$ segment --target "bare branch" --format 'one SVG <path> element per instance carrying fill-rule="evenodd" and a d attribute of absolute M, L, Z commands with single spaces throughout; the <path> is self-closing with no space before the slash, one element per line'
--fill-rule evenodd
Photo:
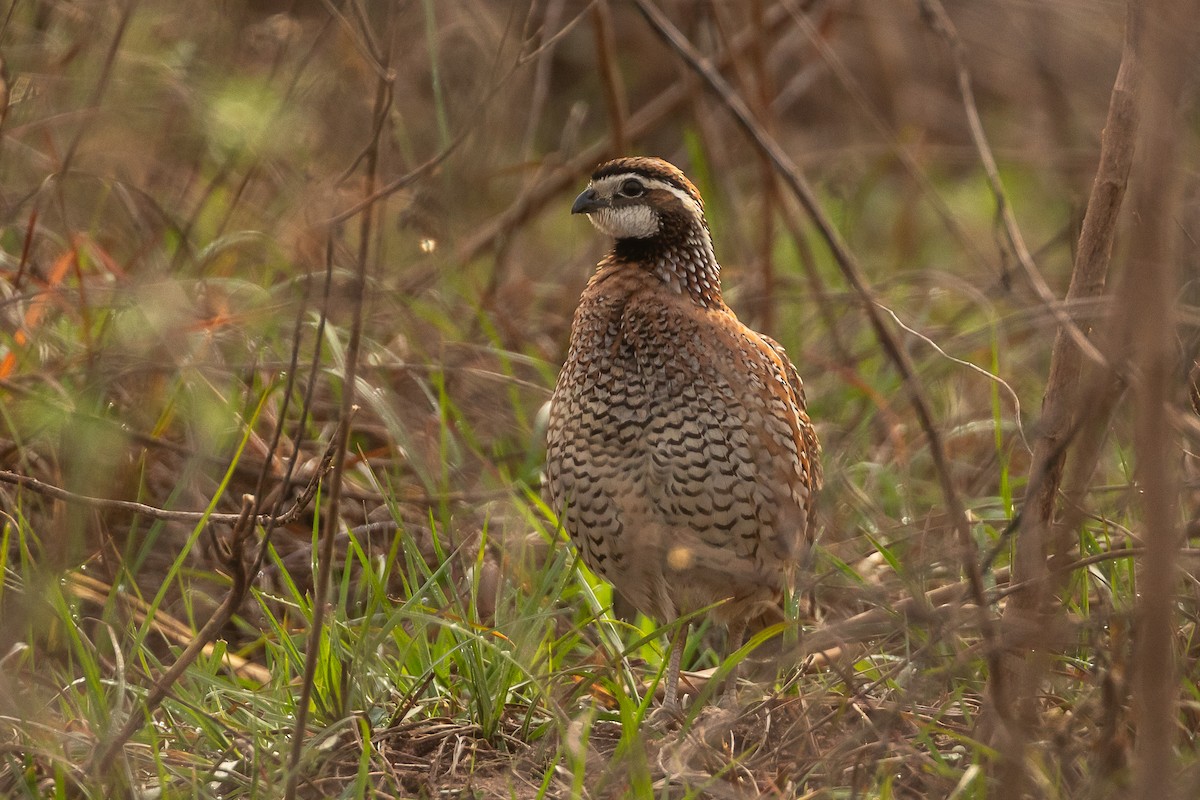
<path fill-rule="evenodd" d="M 970 74 L 966 64 L 965 48 L 952 21 L 939 0 L 917 0 L 923 14 L 932 22 L 932 27 L 947 43 L 955 63 L 959 88 L 972 138 L 988 179 L 1007 238 L 1027 279 L 1039 298 L 1051 312 L 1060 326 L 1070 335 L 1078 348 L 1093 362 L 1104 367 L 1106 363 L 1103 356 L 1064 310 L 1038 269 L 1019 229 L 1000 176 L 997 164 L 985 134 L 975 101 Z"/>
<path fill-rule="evenodd" d="M 598 163 L 616 152 L 612 138 L 608 137 L 577 154 L 534 185 L 529 192 L 523 194 L 507 209 L 480 226 L 479 232 L 459 246 L 456 254 L 458 260 L 465 262 L 475 259 L 518 226 L 535 216 L 552 200 L 568 188 L 580 175 L 589 171 Z M 690 88 L 684 80 L 677 80 L 628 117 L 624 125 L 625 136 L 630 141 L 641 138 L 690 101 Z M 750 30 L 737 37 L 727 53 L 717 60 L 721 68 L 727 66 L 737 54 L 750 47 L 754 39 L 754 31 Z M 773 9 L 766 16 L 766 26 L 776 28 L 787 15 L 782 9 Z"/>
<path fill-rule="evenodd" d="M 1010 732 L 1017 744 L 1036 738 L 1030 729 L 1038 726 L 1035 698 L 1047 667 L 1037 635 L 1053 626 L 1046 619 L 1064 613 L 1055 600 L 1070 572 L 1052 568 L 1051 557 L 1062 560 L 1069 551 L 1086 489 L 1097 461 L 1110 416 L 1121 391 L 1107 369 L 1097 369 L 1094 378 L 1084 382 L 1082 353 L 1068 329 L 1062 327 L 1056 336 L 1027 485 L 1028 490 L 1015 527 L 1021 531 L 1013 557 L 1014 581 L 1034 586 L 1032 590 L 1018 594 L 1007 605 L 1001 622 L 1005 640 L 1013 647 L 1002 657 L 1003 676 L 1023 730 Z M 1136 94 L 1140 70 L 1128 31 L 1123 56 L 1113 87 L 1095 179 L 1089 199 L 1066 300 L 1068 309 L 1100 298 L 1103 294 L 1119 215 L 1131 167 L 1138 122 Z M 1062 484 L 1069 445 L 1075 441 L 1067 518 L 1054 524 L 1057 499 Z M 1024 777 L 1013 773 L 1000 782 L 1018 792 Z M 1020 769 L 1019 763 L 1010 763 L 1005 769 Z M 1082 383 L 1093 387 L 1085 393 Z"/>
<path fill-rule="evenodd" d="M 943 442 L 934 422 L 927 397 L 908 355 L 886 325 L 880 305 L 868 286 L 857 261 L 820 205 L 813 190 L 773 137 L 758 124 L 744 102 L 714 68 L 695 49 L 682 33 L 648 0 L 635 0 L 637 7 L 660 36 L 708 85 L 731 113 L 756 147 L 770 159 L 781 179 L 801 204 L 826 242 L 844 277 L 861 299 L 876 338 L 904 380 L 911 403 L 928 441 L 932 460 L 962 552 L 962 562 L 978 611 L 980 628 L 986 641 L 994 642 L 994 634 L 977 549 L 963 504 L 953 484 Z M 987 647 L 989 661 L 995 657 L 994 647 Z"/>
<path fill-rule="evenodd" d="M 171 688 L 232 618 L 240 605 L 251 580 L 242 557 L 242 548 L 253 529 L 253 511 L 256 501 L 252 496 L 246 494 L 243 498 L 243 508 L 240 520 L 233 532 L 225 565 L 231 574 L 233 581 L 220 606 L 194 637 L 172 665 L 160 677 L 148 694 L 143 707 L 134 710 L 114 735 L 96 751 L 86 772 L 94 774 L 112 769 L 115 756 L 129 739 L 146 724 L 146 719 L 167 696 Z"/>
<path fill-rule="evenodd" d="M 312 617 L 306 639 L 304 668 L 297 705 L 292 744 L 289 754 L 284 796 L 289 800 L 295 799 L 299 778 L 299 762 L 305 746 L 310 700 L 314 683 L 334 562 L 334 545 L 341 522 L 340 504 L 349 439 L 350 421 L 355 412 L 357 373 L 361 345 L 369 257 L 377 204 L 371 202 L 364 205 L 359 228 L 359 245 L 354 290 L 351 303 L 352 315 L 349 340 L 346 348 L 340 417 L 342 421 L 335 440 L 336 452 L 328 502 L 322 527 L 317 577 L 314 582 L 312 601 Z M 390 77 L 381 76 L 377 82 L 374 118 L 380 122 L 374 129 L 365 160 L 366 180 L 363 194 L 373 199 L 378 175 L 383 124 L 392 101 Z M 390 72 L 396 31 L 388 29 L 387 54 L 384 60 L 385 74 Z M 332 250 L 327 252 L 327 270 L 332 270 Z"/>
<path fill-rule="evenodd" d="M 236 525 L 242 518 L 242 514 L 196 511 L 180 511 L 161 508 L 136 502 L 82 495 L 19 473 L 3 470 L 0 474 L 0 482 L 21 487 L 50 498 L 72 504 L 101 509 L 124 511 L 151 519 L 192 524 L 203 522 Z M 280 515 L 260 514 L 253 517 L 254 524 L 286 524 L 295 520 L 306 510 L 308 500 L 298 499 L 288 511 Z M 311 493 L 327 469 L 327 458 L 326 466 L 314 473 L 303 495 L 311 499 Z"/>
<path fill-rule="evenodd" d="M 1145 800 L 1173 800 L 1178 792 L 1176 743 L 1179 738 L 1179 667 L 1173 645 L 1175 608 L 1180 581 L 1177 558 L 1180 547 L 1178 453 L 1181 443 L 1173 434 L 1170 418 L 1175 394 L 1176 335 L 1175 316 L 1181 234 L 1176 218 L 1181 212 L 1182 188 L 1181 133 L 1185 124 L 1179 104 L 1193 64 L 1200 11 L 1198 0 L 1159 0 L 1137 4 L 1135 34 L 1146 75 L 1140 95 L 1145 123 L 1139 131 L 1139 177 L 1130 200 L 1136 219 L 1122 286 L 1124 299 L 1117 329 L 1128 334 L 1133 356 L 1134 434 L 1134 450 L 1144 526 L 1142 537 L 1147 552 L 1138 566 L 1137 631 L 1134 654 L 1133 704 L 1137 733 L 1134 767 L 1134 795 Z"/>

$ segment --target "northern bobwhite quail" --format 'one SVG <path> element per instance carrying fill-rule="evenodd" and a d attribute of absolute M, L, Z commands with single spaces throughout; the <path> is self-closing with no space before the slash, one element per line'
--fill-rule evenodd
<path fill-rule="evenodd" d="M 573 322 L 569 352 L 552 397 L 549 416 L 546 479 L 546 497 L 586 564 L 646 615 L 667 622 L 719 602 L 711 617 L 727 628 L 730 653 L 740 647 L 748 627 L 780 619 L 781 598 L 814 535 L 813 500 L 822 483 L 819 442 L 807 415 L 802 381 L 780 344 L 742 324 L 722 299 L 719 272 L 700 194 L 679 169 L 661 159 L 631 156 L 601 164 L 571 208 L 616 241 L 582 294 Z M 670 646 L 664 710 L 679 713 L 677 683 L 686 625 Z"/>

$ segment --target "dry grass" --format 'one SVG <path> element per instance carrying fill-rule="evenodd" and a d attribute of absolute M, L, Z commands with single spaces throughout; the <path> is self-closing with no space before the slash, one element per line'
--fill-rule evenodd
<path fill-rule="evenodd" d="M 283 796 L 408 797 L 1115 797 L 1138 791 L 1191 797 L 1199 787 L 1196 550 L 1176 551 L 1195 509 L 1197 420 L 1187 398 L 1197 339 L 1195 135 L 1169 97 L 1150 107 L 1145 82 L 1131 96 L 1169 138 L 1142 141 L 1126 207 L 1105 222 L 1115 241 L 1105 289 L 1065 306 L 1048 300 L 1067 295 L 1122 46 L 1124 9 L 1069 5 L 939 2 L 474 2 L 177 4 L 149 1 L 14 4 L 0 29 L 7 102 L 0 135 L 0 548 L 0 791 L 13 796 Z M 810 583 L 820 610 L 795 645 L 746 648 L 760 678 L 737 714 L 697 707 L 682 731 L 664 733 L 643 725 L 663 663 L 654 622 L 614 618 L 607 588 L 579 570 L 538 498 L 541 422 L 581 285 L 605 244 L 566 210 L 597 160 L 628 148 L 680 163 L 705 193 L 731 306 L 786 346 L 801 370 L 826 454 L 820 545 Z M 1079 367 L 1062 444 L 1048 445 L 1042 409 L 1058 330 L 1116 368 Z M 1058 554 L 1041 579 L 1013 554 L 1034 539 L 1024 522 L 1046 453 L 1064 460 L 1064 493 L 1048 492 Z M 684 655 L 694 672 L 724 670 L 705 632 Z M 680 55 L 693 47 L 729 84 L 722 97 Z M 670 47 L 635 6 L 657 8 L 687 46 Z M 1018 659 L 1030 683 L 988 687 L 1004 657 Z M 1159 197 L 1140 176 L 1166 175 L 1179 186 Z M 1175 30 L 1149 21 L 1151 39 L 1173 42 Z M 1030 630 L 1017 626 L 1009 605 L 1032 613 Z M 1166 712 L 1138 719 L 1147 698 Z M 1146 272 L 1147 241 L 1163 243 Z"/>

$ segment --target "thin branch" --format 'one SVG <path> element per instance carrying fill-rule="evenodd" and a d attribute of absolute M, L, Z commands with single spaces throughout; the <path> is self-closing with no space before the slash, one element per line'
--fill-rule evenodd
<path fill-rule="evenodd" d="M 124 7 L 111 43 L 100 71 L 100 75 L 86 108 L 88 112 L 98 110 L 111 79 L 117 54 L 139 0 L 128 0 Z M 96 129 L 94 125 L 86 124 L 80 126 L 68 146 L 57 174 L 64 175 L 69 172 L 72 162 L 84 135 Z"/>
<path fill-rule="evenodd" d="M 538 45 L 531 50 L 522 52 L 517 59 L 515 66 L 519 67 L 552 51 L 562 39 L 566 38 L 590 11 L 591 5 L 599 0 L 589 0 L 587 5 L 579 9 L 575 16 L 566 23 L 555 33 L 540 41 Z"/>
<path fill-rule="evenodd" d="M 1019 437 L 1028 451 L 1029 447 L 1021 417 L 1021 405 L 1019 397 L 1016 392 L 1009 383 L 999 376 L 969 361 L 958 358 L 948 353 L 934 340 L 902 321 L 895 311 L 889 308 L 880 306 L 882 310 L 903 330 L 924 343 L 944 358 L 956 364 L 976 373 L 1001 387 L 1012 401 L 1014 408 L 1013 420 Z"/>
<path fill-rule="evenodd" d="M 481 225 L 478 232 L 457 248 L 456 257 L 461 263 L 473 260 L 510 234 L 512 230 L 535 216 L 549 203 L 569 188 L 579 175 L 588 172 L 597 164 L 615 153 L 611 137 L 606 137 L 564 162 L 504 211 Z M 681 77 L 627 118 L 625 129 L 626 138 L 632 142 L 644 136 L 690 101 L 690 88 Z M 739 54 L 752 45 L 755 31 L 751 30 L 737 36 L 728 51 L 716 60 L 722 70 Z M 776 8 L 767 14 L 766 25 L 773 30 L 778 30 L 780 24 L 786 17 L 786 12 Z"/>
<path fill-rule="evenodd" d="M 358 52 L 362 61 L 376 76 L 380 80 L 388 80 L 387 70 L 382 64 L 377 52 L 377 47 L 366 28 L 356 28 L 354 24 L 332 0 L 321 0 L 322 5 L 332 18 L 336 20 L 341 30 Z M 354 3 L 349 4 L 355 11 L 359 11 Z M 355 15 L 363 20 L 361 12 Z"/>
<path fill-rule="evenodd" d="M 786 659 L 792 663 L 804 659 L 829 660 L 834 657 L 834 650 L 845 645 L 866 643 L 928 619 L 932 610 L 960 601 L 970 593 L 969 582 L 955 582 L 909 597 L 893 604 L 879 605 L 806 634 L 798 649 L 786 653 Z M 1077 558 L 1062 568 L 1064 573 L 1069 574 L 1101 563 L 1144 556 L 1148 549 L 1140 546 L 1125 546 Z M 1037 588 L 1037 581 L 1013 582 L 1010 570 L 1002 566 L 991 575 L 996 585 L 987 594 L 986 603 L 992 605 L 1005 598 L 1011 598 Z M 1175 553 L 1179 557 L 1200 562 L 1200 548 L 1181 548 Z"/>
<path fill-rule="evenodd" d="M 1133 441 L 1146 554 L 1137 566 L 1137 632 L 1133 657 L 1133 705 L 1137 734 L 1134 764 L 1134 796 L 1146 800 L 1174 800 L 1179 789 L 1178 768 L 1180 669 L 1175 648 L 1175 621 L 1180 579 L 1176 558 L 1181 545 L 1178 452 L 1181 443 L 1171 432 L 1170 412 L 1177 389 L 1175 305 L 1177 300 L 1181 254 L 1182 179 L 1187 166 L 1181 139 L 1186 123 L 1180 102 L 1190 78 L 1200 17 L 1198 0 L 1149 0 L 1139 3 L 1134 34 L 1147 72 L 1140 97 L 1145 121 L 1139 132 L 1139 177 L 1130 200 L 1135 219 L 1123 281 L 1122 319 L 1117 329 L 1128 334 L 1135 372 Z"/>
<path fill-rule="evenodd" d="M 1036 441 L 1028 475 L 1026 498 L 1011 528 L 1022 532 L 1013 555 L 1014 580 L 1035 585 L 1035 590 L 1017 595 L 1006 607 L 1001 621 L 1005 639 L 1012 648 L 1002 659 L 1003 677 L 1024 731 L 1011 732 L 1018 743 L 1037 738 L 1029 728 L 1038 726 L 1036 698 L 1047 668 L 1037 633 L 1050 627 L 1044 618 L 1064 613 L 1055 600 L 1069 574 L 1053 568 L 1051 558 L 1061 559 L 1071 546 L 1086 489 L 1098 459 L 1110 417 L 1120 397 L 1120 386 L 1106 369 L 1096 368 L 1089 380 L 1083 381 L 1083 359 L 1074 336 L 1061 327 L 1054 343 Z M 1103 297 L 1117 224 L 1132 163 L 1138 122 L 1136 95 L 1140 72 L 1131 32 L 1127 30 L 1121 64 L 1113 86 L 1096 174 L 1085 214 L 1065 306 L 1070 309 Z M 1069 445 L 1075 443 L 1064 518 L 1055 524 L 1054 517 L 1067 463 L 1066 458 Z M 1000 782 L 1017 793 L 1025 778 L 1015 772 Z M 1022 770 L 1019 757 L 1003 769 Z"/>
<path fill-rule="evenodd" d="M 350 421 L 355 413 L 357 370 L 361 345 L 369 255 L 376 207 L 373 203 L 366 206 L 361 217 L 355 285 L 352 300 L 352 317 L 345 357 L 345 370 L 342 387 L 341 427 L 338 431 L 332 483 L 322 526 L 318 570 L 313 589 L 312 616 L 306 640 L 304 669 L 296 709 L 296 716 L 286 778 L 285 799 L 294 800 L 299 782 L 299 763 L 306 741 L 307 723 L 324 625 L 327 599 L 332 579 L 336 535 L 341 525 L 340 506 L 349 440 Z M 395 42 L 394 31 L 389 30 L 384 74 L 377 81 L 374 118 L 383 121 L 392 102 L 390 76 L 392 52 Z M 381 123 L 375 128 L 365 164 L 366 179 L 365 194 L 370 199 L 375 193 L 383 127 Z"/>
<path fill-rule="evenodd" d="M 596 46 L 597 62 L 601 76 L 611 129 L 611 140 L 615 151 L 619 153 L 628 152 L 629 142 L 626 133 L 626 121 L 628 117 L 628 107 L 623 84 L 617 64 L 617 51 L 613 34 L 611 13 L 607 0 L 600 0 L 592 6 L 591 11 Z"/>
<path fill-rule="evenodd" d="M 128 740 L 144 726 L 148 718 L 169 693 L 170 689 L 236 613 L 252 576 L 245 568 L 241 553 L 245 542 L 253 532 L 253 513 L 255 498 L 245 494 L 240 520 L 234 528 L 225 565 L 234 581 L 221 604 L 175 661 L 156 682 L 148 694 L 142 708 L 131 713 L 117 733 L 95 752 L 86 772 L 92 774 L 106 772 L 114 767 L 114 758 Z"/>
<path fill-rule="evenodd" d="M 765 154 L 759 153 L 760 196 L 758 256 L 761 294 L 758 299 L 757 316 L 764 330 L 774 335 L 776 331 L 777 305 L 776 291 L 777 281 L 774 252 L 777 237 L 776 212 L 780 205 L 778 182 L 770 159 Z M 779 130 L 772 102 L 776 95 L 767 61 L 768 49 L 766 45 L 769 31 L 766 24 L 762 0 L 754 0 L 750 3 L 751 27 L 757 34 L 749 51 L 750 73 L 746 91 L 753 99 L 753 109 L 760 123 L 769 134 L 774 135 Z M 720 10 L 714 2 L 713 9 L 714 18 L 720 20 Z"/>
<path fill-rule="evenodd" d="M 986 650 L 990 665 L 997 657 L 993 626 L 986 602 L 986 593 L 976 545 L 965 509 L 952 480 L 943 442 L 935 424 L 925 392 L 906 351 L 892 334 L 885 322 L 881 307 L 868 286 L 857 261 L 820 205 L 812 188 L 775 139 L 758 124 L 744 102 L 714 68 L 695 49 L 682 33 L 648 0 L 634 0 L 635 4 L 662 39 L 704 80 L 735 118 L 753 144 L 771 160 L 784 183 L 798 200 L 826 242 L 844 277 L 861 299 L 876 338 L 903 378 L 913 409 L 927 438 L 931 457 L 962 552 L 963 568 L 978 608 L 979 624 L 984 639 L 989 645 Z M 998 705 L 1003 706 L 1002 691 L 996 687 Z"/>
<path fill-rule="evenodd" d="M 370 194 L 325 222 L 330 227 L 335 227 L 352 218 L 381 200 L 411 185 L 441 165 L 462 143 L 470 133 L 470 128 L 462 132 L 443 150 L 425 162 Z"/>
<path fill-rule="evenodd" d="M 973 142 L 981 160 L 997 205 L 997 212 L 1001 219 L 1007 238 L 1027 279 L 1037 295 L 1055 317 L 1057 322 L 1072 338 L 1076 345 L 1088 359 L 1101 366 L 1106 365 L 1104 357 L 1088 339 L 1061 306 L 1035 264 L 1018 226 L 1000 176 L 998 166 L 983 128 L 974 97 L 971 78 L 966 62 L 965 48 L 952 21 L 939 0 L 917 0 L 923 16 L 929 20 L 934 31 L 946 41 L 955 64 L 959 89 Z"/>
<path fill-rule="evenodd" d="M 242 514 L 195 511 L 180 511 L 161 508 L 136 502 L 82 495 L 19 473 L 3 470 L 0 474 L 0 483 L 15 485 L 53 499 L 77 505 L 108 510 L 124 511 L 157 520 L 190 524 L 202 522 L 236 525 L 242 518 Z M 254 524 L 287 524 L 299 518 L 311 500 L 317 484 L 328 468 L 324 467 L 315 472 L 302 494 L 287 512 L 277 516 L 269 514 L 258 514 L 253 517 Z"/>
<path fill-rule="evenodd" d="M 532 161 L 540 123 L 546 118 L 544 113 L 549 92 L 551 69 L 554 63 L 554 39 L 543 51 L 535 67 L 528 105 L 528 117 L 521 150 L 522 158 L 527 161 Z M 559 27 L 565 0 L 553 0 L 547 4 L 537 36 L 549 38 L 548 34 Z M 531 8 L 526 22 L 527 30 L 537 7 L 535 3 Z M 534 34 L 529 34 L 526 38 L 531 41 Z"/>
<path fill-rule="evenodd" d="M 912 153 L 911 148 L 904 143 L 877 108 L 865 89 L 809 17 L 797 4 L 797 0 L 782 0 L 782 4 L 819 54 L 836 79 L 888 145 L 904 169 L 920 189 L 923 195 L 945 227 L 973 261 L 983 267 L 989 267 L 989 260 L 954 215 Z"/>
<path fill-rule="evenodd" d="M 266 559 L 274 531 L 280 523 L 279 515 L 299 461 L 300 449 L 320 374 L 319 365 L 323 349 L 324 333 L 330 307 L 332 280 L 332 237 L 327 237 L 326 271 L 318 323 L 314 332 L 314 345 L 309 367 L 305 393 L 296 425 L 297 432 L 271 516 L 265 525 L 261 540 L 249 571 L 251 575 L 257 575 Z M 268 452 L 275 453 L 281 437 L 283 425 L 298 369 L 301 334 L 308 304 L 311 276 L 305 281 L 305 288 L 297 312 L 292 335 L 293 342 L 284 390 L 284 399 L 278 416 L 280 421 Z M 318 473 L 324 476 L 330 467 L 334 452 L 333 444 L 337 439 L 336 431 Z M 317 484 L 313 479 L 307 488 L 307 504 L 315 494 Z M 256 497 L 263 497 L 266 489 L 261 480 L 256 489 Z"/>

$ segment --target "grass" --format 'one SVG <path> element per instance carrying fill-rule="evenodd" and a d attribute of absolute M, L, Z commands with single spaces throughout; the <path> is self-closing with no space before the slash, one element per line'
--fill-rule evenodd
<path fill-rule="evenodd" d="M 620 617 L 610 589 L 581 566 L 538 495 L 544 404 L 561 363 L 571 310 L 603 243 L 567 211 L 571 190 L 541 199 L 538 181 L 605 132 L 590 74 L 588 17 L 562 16 L 563 39 L 551 42 L 540 10 L 418 3 L 268 18 L 246 7 L 179 8 L 143 0 L 105 67 L 117 31 L 111 8 L 17 5 L 0 33 L 13 101 L 0 131 L 0 451 L 5 472 L 63 488 L 74 501 L 0 483 L 0 793 L 14 797 L 280 797 L 286 783 L 329 475 L 304 511 L 274 532 L 231 622 L 148 713 L 145 702 L 161 677 L 236 585 L 230 554 L 246 564 L 267 533 L 258 525 L 243 551 L 233 534 L 244 494 L 287 508 L 314 477 L 339 421 L 355 294 L 358 220 L 326 224 L 364 198 L 361 155 L 376 131 L 380 186 L 466 136 L 437 168 L 378 201 L 379 221 L 367 246 L 366 306 L 332 582 L 298 771 L 301 797 L 992 797 L 997 753 L 976 726 L 986 713 L 987 643 L 960 600 L 920 601 L 963 580 L 960 553 L 930 458 L 900 382 L 827 253 L 806 226 L 797 239 L 779 215 L 770 249 L 776 291 L 761 298 L 762 248 L 750 208 L 759 208 L 761 169 L 732 125 L 698 96 L 635 139 L 639 148 L 685 162 L 707 197 L 728 295 L 737 310 L 768 308 L 804 379 L 826 453 L 821 536 L 803 591 L 794 598 L 802 642 L 838 631 L 839 657 L 806 662 L 761 636 L 726 658 L 720 632 L 701 625 L 687 643 L 685 665 L 706 700 L 737 662 L 757 677 L 742 693 L 742 716 L 695 704 L 680 732 L 648 725 L 674 626 Z M 806 165 L 880 300 L 914 335 L 895 327 L 930 398 L 981 553 L 994 553 L 986 589 L 1003 604 L 1013 540 L 1006 532 L 1022 506 L 1054 321 L 1019 282 L 1007 289 L 994 202 L 949 112 L 943 118 L 903 105 L 919 94 L 952 108 L 957 98 L 933 77 L 861 63 L 872 38 L 858 26 L 888 22 L 821 11 L 854 72 L 911 127 L 900 138 L 953 215 L 952 227 L 902 169 L 888 146 L 818 85 L 773 128 Z M 1093 484 L 1040 705 L 1046 735 L 1025 754 L 1043 797 L 1119 797 L 1128 788 L 1137 603 L 1138 487 L 1128 416 L 1117 418 Z M 1045 142 L 1028 130 L 1029 92 L 1006 76 L 980 67 L 987 120 L 1003 120 L 1002 177 L 1040 266 L 1061 294 L 1071 263 L 1072 228 L 1087 182 L 1073 164 L 1090 148 L 1110 78 L 1066 66 L 1052 73 L 1067 94 L 1081 99 L 1063 128 L 1092 131 L 1084 140 Z M 1180 783 L 1195 782 L 1195 581 L 1178 596 Z M 678 68 L 638 20 L 613 6 L 631 109 Z M 508 208 L 524 209 L 504 236 L 469 262 L 455 248 Z M 111 763 L 88 764 L 130 717 L 144 722 Z M 549 64 L 554 87 L 542 109 L 527 108 L 535 64 Z M 1014 40 L 1002 24 L 965 33 L 982 55 Z M 372 118 L 376 81 L 389 77 L 390 112 Z M 717 42 L 738 10 L 699 23 Z M 537 165 L 517 154 L 532 114 Z M 897 41 L 924 42 L 922 29 L 900 29 Z M 818 619 L 799 614 L 811 589 Z"/>

